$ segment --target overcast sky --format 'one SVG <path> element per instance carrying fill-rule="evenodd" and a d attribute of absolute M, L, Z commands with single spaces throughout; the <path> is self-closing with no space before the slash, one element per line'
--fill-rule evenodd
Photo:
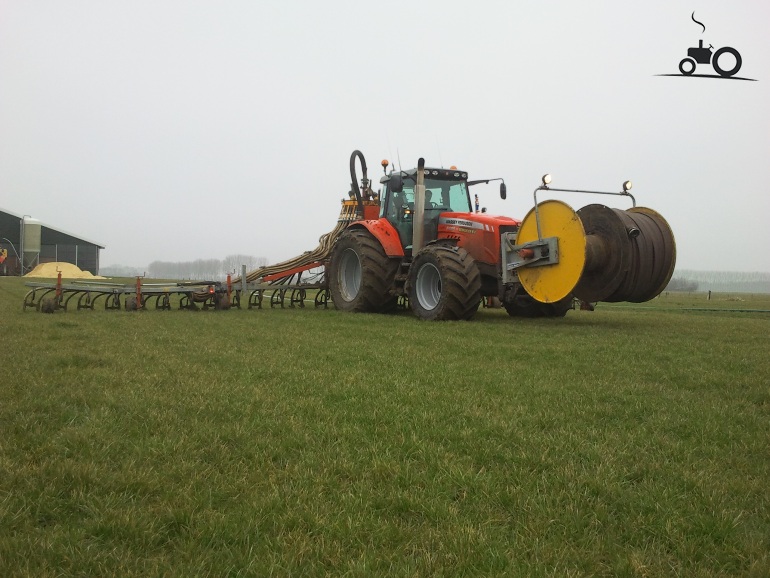
<path fill-rule="evenodd" d="M 770 3 L 765 1 L 475 1 L 216 1 L 0 0 L 0 207 L 103 244 L 102 265 L 145 266 L 154 260 L 181 261 L 243 253 L 277 262 L 316 247 L 318 238 L 335 226 L 340 200 L 349 191 L 348 156 L 356 148 L 366 155 L 370 176 L 379 176 L 384 157 L 411 168 L 422 155 L 429 165 L 457 165 L 475 178 L 505 177 L 509 199 L 500 201 L 495 184 L 477 190 L 489 212 L 522 218 L 532 206 L 532 192 L 544 172 L 553 173 L 553 187 L 617 190 L 631 178 L 638 204 L 656 209 L 669 221 L 677 239 L 679 269 L 770 271 L 770 189 Z M 678 63 L 701 38 L 716 49 L 730 45 L 742 54 L 741 80 L 655 75 L 678 74 Z M 561 196 L 576 208 L 596 201 L 628 209 L 628 198 Z M 705 63 L 695 73 L 715 74 Z"/>

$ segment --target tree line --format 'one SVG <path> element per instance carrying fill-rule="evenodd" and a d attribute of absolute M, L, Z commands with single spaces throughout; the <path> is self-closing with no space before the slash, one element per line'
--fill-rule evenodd
<path fill-rule="evenodd" d="M 265 257 L 257 257 L 237 254 L 228 256 L 223 259 L 198 259 L 194 261 L 179 262 L 153 261 L 146 270 L 118 265 L 100 267 L 100 274 L 106 276 L 125 277 L 144 276 L 161 279 L 223 280 L 229 273 L 239 277 L 242 265 L 246 265 L 247 272 L 269 264 Z M 665 289 L 669 291 L 691 292 L 702 291 L 760 293 L 770 293 L 770 273 L 760 272 L 718 272 L 708 271 L 678 270 Z"/>
<path fill-rule="evenodd" d="M 227 256 L 223 259 L 197 259 L 193 261 L 179 262 L 154 261 L 148 265 L 147 276 L 153 278 L 185 279 L 196 280 L 217 280 L 224 279 L 229 273 L 236 277 L 241 274 L 242 266 L 245 265 L 248 272 L 268 264 L 267 258 L 235 254 Z"/>
<path fill-rule="evenodd" d="M 698 290 L 698 283 L 694 281 L 688 279 L 673 277 L 668 284 L 665 289 L 667 291 L 694 292 Z"/>
<path fill-rule="evenodd" d="M 227 256 L 223 259 L 197 259 L 193 261 L 174 262 L 170 261 L 154 261 L 147 266 L 146 271 L 136 267 L 128 267 L 119 265 L 100 267 L 100 274 L 106 276 L 126 277 L 141 276 L 158 279 L 199 280 L 224 280 L 229 273 L 239 277 L 244 264 L 248 272 L 268 264 L 267 258 L 236 254 Z"/>
<path fill-rule="evenodd" d="M 770 293 L 770 273 L 762 272 L 742 272 L 710 271 L 678 270 L 665 289 L 669 291 L 682 291 L 687 292 L 704 291 L 727 292 L 758 293 Z"/>

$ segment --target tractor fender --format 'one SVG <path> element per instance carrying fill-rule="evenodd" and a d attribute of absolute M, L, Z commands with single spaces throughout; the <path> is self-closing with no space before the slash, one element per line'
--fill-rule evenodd
<path fill-rule="evenodd" d="M 459 238 L 442 238 L 440 239 L 435 239 L 426 243 L 425 246 L 436 245 L 441 245 L 449 247 L 453 247 L 458 246 Z"/>
<path fill-rule="evenodd" d="M 351 225 L 348 229 L 366 229 L 379 241 L 388 257 L 403 257 L 404 253 L 397 230 L 385 219 L 379 219 L 375 220 L 367 220 L 359 221 Z"/>

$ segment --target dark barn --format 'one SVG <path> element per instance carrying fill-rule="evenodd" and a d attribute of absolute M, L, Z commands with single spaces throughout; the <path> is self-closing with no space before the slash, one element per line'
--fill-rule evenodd
<path fill-rule="evenodd" d="M 55 262 L 66 262 L 78 266 L 81 270 L 90 272 L 95 275 L 99 274 L 100 251 L 106 247 L 97 243 L 52 227 L 34 219 L 27 215 L 22 216 L 0 209 L 0 255 L 4 249 L 5 260 L 0 266 L 0 275 L 18 275 L 27 273 L 40 263 Z M 22 251 L 24 255 L 22 272 L 20 264 Z"/>

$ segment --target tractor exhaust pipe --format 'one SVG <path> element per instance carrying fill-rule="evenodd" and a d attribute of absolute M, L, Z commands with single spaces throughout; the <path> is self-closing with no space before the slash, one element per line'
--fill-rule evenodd
<path fill-rule="evenodd" d="M 424 174 L 424 158 L 418 159 L 418 166 L 416 183 L 414 191 L 413 233 L 412 244 L 412 257 L 416 256 L 418 252 L 422 249 L 424 242 L 424 217 L 425 197 Z"/>

